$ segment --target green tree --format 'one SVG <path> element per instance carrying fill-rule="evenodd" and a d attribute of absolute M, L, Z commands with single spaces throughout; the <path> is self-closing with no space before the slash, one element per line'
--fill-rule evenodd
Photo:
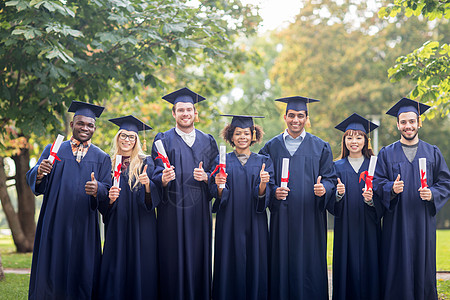
<path fill-rule="evenodd" d="M 381 116 L 382 125 L 391 121 L 385 114 L 388 108 L 411 90 L 412 86 L 404 80 L 393 84 L 386 77 L 386 71 L 399 55 L 407 53 L 419 43 L 426 41 L 429 32 L 427 21 L 399 19 L 395 24 L 377 18 L 375 9 L 370 9 L 365 2 L 320 0 L 322 1 L 307 1 L 295 21 L 286 29 L 279 32 L 279 42 L 283 47 L 271 72 L 271 79 L 279 84 L 285 96 L 298 94 L 321 100 L 320 103 L 310 105 L 312 132 L 330 142 L 335 158 L 340 152 L 340 137 L 333 127 L 354 111 L 364 116 L 375 115 Z M 390 144 L 397 135 L 395 126 L 380 126 L 379 133 L 380 145 Z"/>
<path fill-rule="evenodd" d="M 273 100 L 277 98 L 281 95 L 281 91 L 277 84 L 269 79 L 269 73 L 273 66 L 278 54 L 276 46 L 277 40 L 273 38 L 273 33 L 269 33 L 246 40 L 245 43 L 248 52 L 256 54 L 253 60 L 249 61 L 243 65 L 243 70 L 234 76 L 234 80 L 233 89 L 223 96 L 226 101 L 218 101 L 219 110 L 225 114 L 257 115 L 266 117 L 263 119 L 255 119 L 255 123 L 263 127 L 265 133 L 262 142 L 252 147 L 252 151 L 256 152 L 270 139 L 281 132 L 285 126 L 281 116 L 281 110 Z M 220 117 L 218 122 L 209 127 L 211 132 L 217 137 L 219 137 L 220 132 L 227 124 L 231 122 L 230 118 Z M 222 139 L 220 137 L 220 143 L 224 143 Z"/>
<path fill-rule="evenodd" d="M 448 30 L 441 32 L 438 25 L 443 24 L 448 24 L 450 17 L 450 5 L 448 1 L 434 0 L 395 0 L 386 6 L 381 8 L 378 13 L 381 18 L 387 18 L 396 20 L 404 14 L 408 18 L 422 16 L 435 22 L 430 24 L 433 35 L 432 40 L 428 40 L 419 47 L 408 54 L 399 56 L 394 66 L 389 69 L 389 76 L 393 82 L 406 78 L 410 80 L 415 86 L 410 93 L 410 97 L 432 105 L 433 109 L 425 116 L 431 119 L 439 114 L 442 116 L 447 115 L 450 111 L 450 48 Z"/>
<path fill-rule="evenodd" d="M 31 251 L 34 237 L 34 216 L 28 216 L 22 221 L 22 209 L 33 207 L 34 197 L 22 193 L 28 189 L 24 183 L 25 173 L 28 169 L 30 150 L 35 156 L 45 142 L 53 140 L 57 133 L 68 132 L 68 116 L 65 111 L 72 100 L 92 102 L 106 106 L 109 111 L 122 115 L 137 112 L 137 117 L 142 115 L 141 104 L 146 112 L 152 107 L 150 103 L 170 85 L 180 85 L 189 82 L 189 88 L 201 87 L 200 80 L 215 85 L 201 88 L 208 96 L 213 89 L 216 94 L 230 83 L 219 72 L 239 70 L 241 62 L 247 60 L 247 55 L 233 43 L 238 36 L 252 35 L 259 21 L 259 16 L 254 8 L 239 1 L 202 1 L 197 5 L 190 5 L 188 1 L 164 0 L 155 1 L 127 0 L 66 1 L 12 0 L 0 2 L 0 125 L 2 157 L 8 156 L 6 150 L 12 147 L 7 142 L 22 138 L 26 141 L 17 153 L 15 180 L 19 204 L 18 214 L 13 213 L 6 217 L 24 223 L 18 228 L 11 228 L 18 251 Z M 16 237 L 19 231 L 27 232 L 25 242 L 21 243 Z M 202 69 L 204 67 L 211 67 L 211 71 Z M 104 124 L 102 119 L 97 126 Z"/>

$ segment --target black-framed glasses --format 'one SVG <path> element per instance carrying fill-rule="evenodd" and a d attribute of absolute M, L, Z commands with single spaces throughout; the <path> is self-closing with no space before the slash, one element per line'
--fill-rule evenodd
<path fill-rule="evenodd" d="M 129 141 L 134 141 L 136 140 L 136 136 L 132 134 L 130 135 L 124 133 L 120 133 L 119 138 L 123 140 L 126 140 L 128 138 Z"/>

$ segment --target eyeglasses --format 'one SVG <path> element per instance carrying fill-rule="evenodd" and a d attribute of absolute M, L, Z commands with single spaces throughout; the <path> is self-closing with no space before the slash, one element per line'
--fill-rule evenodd
<path fill-rule="evenodd" d="M 125 140 L 128 138 L 129 141 L 134 141 L 136 140 L 136 136 L 132 134 L 130 135 L 124 134 L 126 133 L 121 133 L 119 136 L 120 139 Z"/>

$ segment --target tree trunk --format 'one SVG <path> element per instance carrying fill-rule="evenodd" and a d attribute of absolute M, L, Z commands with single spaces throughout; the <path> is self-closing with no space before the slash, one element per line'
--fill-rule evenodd
<path fill-rule="evenodd" d="M 0 280 L 1 282 L 4 278 L 4 272 L 2 264 L 1 253 L 0 254 Z"/>
<path fill-rule="evenodd" d="M 10 198 L 7 192 L 6 179 L 6 175 L 4 167 L 4 158 L 0 156 L 0 198 L 3 209 L 9 226 L 11 230 L 12 236 L 18 252 L 24 253 L 32 251 L 33 244 L 28 241 L 22 229 L 19 218 L 14 209 L 11 202 Z"/>
<path fill-rule="evenodd" d="M 16 169 L 16 173 L 15 177 L 16 183 L 16 188 L 18 199 L 18 215 L 21 227 L 29 243 L 33 246 L 36 227 L 35 216 L 36 205 L 35 202 L 35 196 L 30 188 L 26 182 L 26 174 L 29 169 L 30 158 L 29 157 L 29 150 L 22 148 L 19 155 L 11 157 L 15 163 Z"/>

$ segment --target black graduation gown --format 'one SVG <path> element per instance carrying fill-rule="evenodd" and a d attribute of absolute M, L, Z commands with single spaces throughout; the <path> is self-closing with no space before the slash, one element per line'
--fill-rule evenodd
<path fill-rule="evenodd" d="M 145 204 L 145 186 L 140 184 L 131 191 L 128 182 L 129 178 L 128 169 L 121 174 L 120 183 L 121 192 L 118 198 L 109 208 L 105 217 L 105 222 L 107 227 L 100 273 L 99 299 L 157 299 L 158 293 L 158 275 L 155 206 L 160 202 L 160 192 L 158 187 L 150 180 L 151 204 Z M 154 168 L 154 164 L 150 156 L 143 161 L 147 168 L 147 175 L 151 178 Z"/>
<path fill-rule="evenodd" d="M 47 145 L 37 163 L 26 175 L 27 182 L 35 195 L 44 195 L 36 231 L 30 278 L 29 299 L 91 299 L 98 282 L 98 273 L 100 265 L 101 247 L 98 220 L 98 209 L 108 207 L 98 199 L 104 199 L 111 184 L 111 162 L 109 156 L 92 143 L 85 157 L 78 163 L 72 152 L 70 141 L 64 141 L 57 154 L 62 161 L 55 161 L 51 173 L 44 177 L 41 183 L 36 185 L 37 170 L 42 160 L 48 158 L 51 145 Z M 95 172 L 95 177 L 98 182 L 98 189 L 97 198 L 87 195 L 85 191 L 85 183 L 91 180 L 91 172 Z"/>
<path fill-rule="evenodd" d="M 379 152 L 377 165 L 374 177 L 374 189 L 382 204 L 386 209 L 383 220 L 381 247 L 381 286 L 382 292 L 381 299 L 437 299 L 436 278 L 436 215 L 446 202 L 450 195 L 450 172 L 440 151 L 437 147 L 419 140 L 417 152 L 413 161 L 409 162 L 406 157 L 399 141 L 383 148 Z M 427 184 L 433 195 L 433 202 L 421 200 L 418 189 L 421 185 L 419 173 L 419 158 L 426 158 L 427 176 Z M 404 191 L 391 200 L 391 192 L 393 184 L 399 173 L 404 183 Z"/>
<path fill-rule="evenodd" d="M 273 138 L 260 150 L 260 154 L 265 154 L 270 156 L 274 164 L 276 189 L 280 184 L 283 158 L 290 158 L 289 167 L 289 184 L 290 191 L 286 200 L 277 200 L 273 191 L 269 208 L 271 212 L 270 221 L 270 274 L 269 281 L 270 299 L 328 299 L 328 280 L 326 255 L 327 233 L 327 226 L 326 207 L 335 189 L 336 180 L 331 149 L 328 143 L 313 135 L 306 133 L 305 138 L 295 153 L 291 156 L 285 145 L 282 134 Z M 321 174 L 323 184 L 326 189 L 326 194 L 321 197 L 314 196 L 314 185 Z"/>
<path fill-rule="evenodd" d="M 241 164 L 233 151 L 226 156 L 226 164 L 227 182 L 220 199 L 217 195 L 217 186 L 213 180 L 210 185 L 212 193 L 216 199 L 213 206 L 213 210 L 216 214 L 216 220 L 213 283 L 213 299 L 255 300 L 268 298 L 268 227 L 266 209 L 268 205 L 273 186 L 273 166 L 270 157 L 252 153 L 245 165 Z M 260 172 L 263 163 L 265 163 L 265 171 L 269 172 L 271 179 L 266 186 L 266 193 L 264 197 L 259 197 Z M 219 162 L 219 157 L 216 158 L 216 166 Z"/>
<path fill-rule="evenodd" d="M 335 216 L 334 231 L 333 264 L 333 300 L 353 300 L 371 299 L 376 300 L 380 299 L 379 282 L 379 252 L 381 232 L 381 211 L 366 204 L 362 195 L 362 190 L 365 186 L 365 182 L 359 179 L 361 172 L 368 170 L 370 160 L 365 158 L 357 174 L 346 157 L 334 163 L 337 175 L 345 186 L 346 190 L 344 196 L 339 202 L 335 202 L 335 193 L 331 202 L 329 211 Z"/>
<path fill-rule="evenodd" d="M 198 167 L 201 160 L 205 171 L 210 170 L 218 153 L 217 145 L 213 137 L 196 129 L 196 136 L 194 144 L 190 148 L 181 138 L 173 128 L 163 133 L 158 133 L 154 141 L 161 140 L 169 159 L 171 165 L 175 166 L 176 179 L 168 183 L 167 187 L 163 188 L 161 202 L 157 208 L 157 228 L 158 252 L 160 276 L 160 299 L 168 300 L 173 299 L 210 299 L 211 291 L 211 240 L 212 236 L 211 211 L 211 195 L 207 183 L 196 181 L 193 176 L 194 168 Z M 157 185 L 162 186 L 161 178 L 164 167 L 161 159 L 156 159 L 153 180 Z M 153 143 L 152 156 L 154 160 L 157 156 L 157 151 Z"/>

